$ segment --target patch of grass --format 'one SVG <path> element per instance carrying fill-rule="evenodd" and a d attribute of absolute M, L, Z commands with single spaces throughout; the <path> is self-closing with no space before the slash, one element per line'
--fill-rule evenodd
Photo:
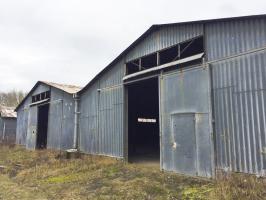
<path fill-rule="evenodd" d="M 258 177 L 252 175 L 242 174 L 238 173 L 240 174 L 233 174 L 221 176 L 216 180 L 215 188 L 214 189 L 210 194 L 211 197 L 215 199 L 227 200 L 228 199 L 253 199 L 255 200 L 266 199 L 266 180 L 262 178 L 256 178 Z"/>
<path fill-rule="evenodd" d="M 73 176 L 68 176 L 60 175 L 62 176 L 52 177 L 51 177 L 46 180 L 45 181 L 45 182 L 50 183 L 63 183 L 70 182 L 75 180 L 75 177 Z"/>
<path fill-rule="evenodd" d="M 183 191 L 182 197 L 183 199 L 192 200 L 202 200 L 207 199 L 211 191 L 212 193 L 213 189 L 213 186 L 211 185 L 205 185 L 201 187 L 192 187 L 194 186 L 189 187 L 185 187 Z"/>
<path fill-rule="evenodd" d="M 233 174 L 229 176 L 221 176 L 217 181 L 211 181 L 187 177 L 173 173 L 161 172 L 159 167 L 147 167 L 137 164 L 128 164 L 121 161 L 110 158 L 99 156 L 82 155 L 80 158 L 69 160 L 65 158 L 64 154 L 57 151 L 46 150 L 40 151 L 27 151 L 22 147 L 16 146 L 16 147 L 0 146 L 0 165 L 5 166 L 0 172 L 0 200 L 5 199 L 28 199 L 67 199 L 113 199 L 118 200 L 133 199 L 153 200 L 200 199 L 208 199 L 212 200 L 219 199 L 229 200 L 234 199 L 263 199 L 266 195 L 266 189 L 265 180 L 259 179 L 253 176 L 248 176 L 240 174 Z"/>

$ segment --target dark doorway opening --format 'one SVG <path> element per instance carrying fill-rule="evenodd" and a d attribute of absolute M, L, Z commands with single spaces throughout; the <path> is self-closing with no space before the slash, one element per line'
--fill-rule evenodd
<path fill-rule="evenodd" d="M 45 104 L 38 107 L 38 123 L 37 128 L 38 126 L 37 133 L 37 139 L 36 148 L 38 149 L 42 149 L 46 148 L 47 144 L 47 136 L 48 122 L 49 104 Z"/>
<path fill-rule="evenodd" d="M 160 148 L 159 125 L 159 101 L 158 80 L 157 78 L 154 78 L 132 84 L 128 86 L 128 162 L 160 162 Z"/>

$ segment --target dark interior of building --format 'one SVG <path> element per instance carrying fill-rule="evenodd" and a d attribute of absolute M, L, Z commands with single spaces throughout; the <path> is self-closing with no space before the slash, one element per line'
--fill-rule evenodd
<path fill-rule="evenodd" d="M 132 84 L 128 86 L 128 156 L 129 162 L 150 161 L 160 161 L 160 151 L 159 128 L 159 101 L 158 82 L 157 78 L 147 80 Z"/>
<path fill-rule="evenodd" d="M 38 107 L 38 125 L 36 147 L 38 149 L 42 149 L 46 148 L 47 144 L 47 136 L 48 122 L 49 104 L 45 104 Z"/>

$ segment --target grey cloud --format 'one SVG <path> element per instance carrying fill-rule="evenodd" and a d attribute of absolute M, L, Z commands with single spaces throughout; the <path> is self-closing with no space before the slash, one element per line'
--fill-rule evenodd
<path fill-rule="evenodd" d="M 158 23 L 166 23 L 213 18 L 237 16 L 237 15 L 260 14 L 266 7 L 266 2 L 263 0 L 255 0 L 251 2 L 235 1 L 219 1 L 203 0 L 201 1 L 189 0 L 183 2 L 172 0 L 160 0 L 156 1 L 148 0 L 144 1 L 140 0 L 130 1 L 121 0 L 109 1 L 100 0 L 96 1 L 74 0 L 10 0 L 6 1 L 0 1 L 0 91 L 6 91 L 14 88 L 28 91 L 37 80 L 44 80 L 81 85 L 85 85 L 90 80 L 148 28 L 153 24 Z"/>

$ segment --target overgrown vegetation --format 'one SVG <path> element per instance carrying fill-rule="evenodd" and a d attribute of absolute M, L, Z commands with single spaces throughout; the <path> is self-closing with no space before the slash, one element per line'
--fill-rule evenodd
<path fill-rule="evenodd" d="M 186 199 L 261 199 L 265 198 L 266 183 L 262 180 L 252 176 L 236 175 L 221 178 L 217 181 L 203 180 L 195 178 L 190 178 L 171 173 L 161 172 L 156 166 L 146 166 L 131 164 L 126 164 L 122 161 L 104 157 L 96 156 L 83 155 L 78 159 L 67 160 L 60 152 L 45 150 L 47 151 L 27 151 L 21 147 L 14 147 L 2 146 L 0 149 L 0 199 L 124 199 L 161 199 L 165 200 Z"/>

